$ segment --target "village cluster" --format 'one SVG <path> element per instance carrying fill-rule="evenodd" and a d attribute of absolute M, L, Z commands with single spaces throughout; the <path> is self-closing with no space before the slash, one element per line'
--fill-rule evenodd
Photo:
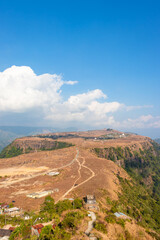
<path fill-rule="evenodd" d="M 94 212 L 99 210 L 99 208 L 98 204 L 94 195 L 87 195 L 84 199 L 84 206 L 86 210 L 87 210 L 89 214 L 87 215 L 93 219 L 89 222 L 88 227 L 88 228 L 85 233 L 90 238 L 88 239 L 93 240 L 98 239 L 93 235 L 95 234 L 89 233 L 92 231 L 94 222 L 96 221 L 96 216 Z M 4 203 L 6 204 L 0 204 L 0 214 L 7 216 L 7 215 L 12 217 L 16 216 L 20 216 L 21 217 L 25 220 L 29 220 L 31 218 L 27 215 L 24 215 L 24 214 L 23 210 L 17 207 L 9 207 L 9 204 Z M 16 228 L 12 226 L 8 226 L 7 230 L 6 228 L 0 229 L 0 240 L 8 240 L 11 234 L 15 229 Z M 39 237 L 41 232 L 43 228 L 47 223 L 43 224 L 42 223 L 34 225 L 31 228 L 31 234 L 36 236 Z M 120 212 L 113 213 L 117 218 L 130 219 L 129 217 L 124 214 Z M 49 195 L 55 191 L 43 191 Z M 55 229 L 56 225 L 54 224 L 52 224 L 52 228 Z M 72 198 L 68 198 L 68 200 L 73 201 L 75 200 Z M 5 225 L 7 226 L 6 223 L 5 221 Z"/>

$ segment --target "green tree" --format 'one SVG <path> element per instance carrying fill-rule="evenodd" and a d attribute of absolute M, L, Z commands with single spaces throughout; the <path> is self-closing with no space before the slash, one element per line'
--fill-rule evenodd
<path fill-rule="evenodd" d="M 41 212 L 48 212 L 51 216 L 55 211 L 55 204 L 53 203 L 55 203 L 53 198 L 51 196 L 47 196 L 45 199 L 45 200 L 41 207 Z"/>
<path fill-rule="evenodd" d="M 82 200 L 78 198 L 77 198 L 73 201 L 72 205 L 73 203 L 73 208 L 76 209 L 81 209 L 82 207 Z"/>
<path fill-rule="evenodd" d="M 58 214 L 61 214 L 63 211 L 68 210 L 73 208 L 72 204 L 68 199 L 66 200 L 60 201 L 55 205 L 56 211 Z"/>
<path fill-rule="evenodd" d="M 48 225 L 44 227 L 41 232 L 39 239 L 42 240 L 49 240 L 56 239 L 54 237 L 54 233 L 53 229 L 51 225 Z"/>

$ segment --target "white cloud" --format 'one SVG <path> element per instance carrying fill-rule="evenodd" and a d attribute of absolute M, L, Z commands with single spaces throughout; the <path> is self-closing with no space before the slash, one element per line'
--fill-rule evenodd
<path fill-rule="evenodd" d="M 158 116 L 155 117 L 149 114 L 150 115 L 141 115 L 140 117 L 136 118 L 132 119 L 134 118 L 129 118 L 125 120 L 120 123 L 119 123 L 121 127 L 124 127 L 129 129 L 130 127 L 130 129 L 135 128 L 133 129 L 138 128 L 138 129 L 143 128 L 159 128 L 160 126 L 160 117 Z"/>
<path fill-rule="evenodd" d="M 79 106 L 83 106 L 87 104 L 96 99 L 106 98 L 107 96 L 99 89 L 95 89 L 97 90 L 90 91 L 86 92 L 88 93 L 78 94 L 74 96 L 70 96 L 68 100 L 68 103 L 71 105 L 77 105 L 77 107 Z"/>
<path fill-rule="evenodd" d="M 39 108 L 44 114 L 44 118 L 52 120 L 53 124 L 58 124 L 69 123 L 74 121 L 85 124 L 87 121 L 91 126 L 110 123 L 110 124 L 114 122 L 114 117 L 107 114 L 118 111 L 122 106 L 122 104 L 115 102 L 100 102 L 102 99 L 103 101 L 108 97 L 99 89 L 97 89 L 80 94 L 70 96 L 67 101 L 64 101 L 62 97 L 61 87 L 65 84 L 72 85 L 78 82 L 74 81 L 63 81 L 62 76 L 55 74 L 48 74 L 36 75 L 30 67 L 24 66 L 19 67 L 13 66 L 0 73 L 0 83 L 1 87 L 0 98 L 0 112 L 25 112 L 34 109 Z"/>
<path fill-rule="evenodd" d="M 60 93 L 60 89 L 63 84 L 68 84 L 72 85 L 76 82 L 71 81 L 67 82 L 63 82 L 61 75 L 53 74 L 48 74 L 36 75 L 30 67 L 23 66 L 19 67 L 13 66 L 0 73 L 0 84 L 1 88 L 0 95 L 0 111 L 24 112 L 28 109 L 39 107 L 48 107 L 48 105 L 52 105 L 60 101 L 61 98 Z"/>
<path fill-rule="evenodd" d="M 140 105 L 138 106 L 125 106 L 126 110 L 129 111 L 141 109 L 146 108 L 153 108 L 153 105 L 141 105 L 143 106 Z"/>
<path fill-rule="evenodd" d="M 160 128 L 160 117 L 154 117 L 150 114 L 132 118 L 127 118 L 127 112 L 139 109 L 153 107 L 148 105 L 140 106 L 127 106 L 124 104 L 117 101 L 111 102 L 107 100 L 107 95 L 102 92 L 102 90 L 98 89 L 93 90 L 79 94 L 74 95 L 70 95 L 68 99 L 64 101 L 61 89 L 64 84 L 73 85 L 78 81 L 64 81 L 61 75 L 53 74 L 48 74 L 36 75 L 30 67 L 24 66 L 19 67 L 13 66 L 0 73 L 0 112 L 22 113 L 35 112 L 36 117 L 38 112 L 43 119 L 44 123 L 48 123 L 53 126 L 78 126 L 79 129 L 84 126 L 97 127 L 107 127 L 131 129 L 134 128 L 147 128 L 151 127 L 156 128 Z M 121 121 L 120 118 L 120 113 L 121 115 Z"/>
<path fill-rule="evenodd" d="M 104 126 L 113 122 L 113 115 L 112 117 L 107 114 L 112 113 L 117 111 L 124 105 L 117 102 L 103 102 L 103 103 L 96 101 L 98 100 L 106 98 L 106 96 L 101 90 L 97 89 L 92 91 L 88 91 L 87 93 L 79 94 L 72 96 L 70 96 L 68 100 L 59 104 L 58 106 L 55 106 L 51 108 L 51 114 L 46 118 L 51 119 L 54 121 L 62 121 L 63 118 L 63 122 L 76 121 L 80 122 L 84 124 L 89 124 L 93 126 L 101 125 L 103 124 Z"/>
<path fill-rule="evenodd" d="M 112 113 L 115 112 L 120 109 L 123 105 L 123 104 L 118 103 L 120 102 L 110 102 L 100 103 L 96 101 L 92 101 L 88 107 L 90 111 L 94 113 L 95 115 L 100 116 L 104 115 L 108 113 Z"/>
<path fill-rule="evenodd" d="M 79 82 L 77 81 L 65 81 L 62 83 L 69 85 L 73 85 Z"/>
<path fill-rule="evenodd" d="M 147 122 L 153 119 L 153 116 L 151 115 L 143 115 L 138 119 L 143 122 Z"/>
<path fill-rule="evenodd" d="M 159 128 L 160 128 L 160 116 L 155 116 L 157 117 L 153 117 L 153 121 L 151 122 L 150 123 L 150 127 Z"/>

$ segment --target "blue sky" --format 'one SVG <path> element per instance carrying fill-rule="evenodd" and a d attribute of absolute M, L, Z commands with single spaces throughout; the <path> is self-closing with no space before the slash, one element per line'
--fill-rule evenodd
<path fill-rule="evenodd" d="M 60 127 L 74 127 L 78 129 L 112 127 L 124 130 L 134 131 L 151 136 L 160 136 L 160 99 L 159 95 L 160 85 L 160 15 L 160 1 L 101 1 L 78 1 L 47 0 L 43 1 L 31 0 L 16 1 L 0 0 L 0 70 L 1 74 L 0 81 L 6 82 L 3 87 L 3 93 L 10 88 L 12 82 L 12 88 L 4 95 L 0 95 L 0 118 L 0 125 L 48 125 Z M 45 100 L 37 104 L 35 99 L 25 107 L 23 96 L 18 93 L 26 90 L 19 87 L 19 82 L 28 81 L 28 76 L 32 79 L 28 85 L 24 84 L 29 93 L 36 89 L 40 92 L 37 98 L 43 95 Z M 38 76 L 48 73 L 53 80 L 52 84 L 43 76 L 43 83 L 39 81 L 38 87 L 31 83 L 34 79 L 29 68 Z M 48 90 L 42 91 L 42 85 L 46 82 L 53 90 L 53 95 L 46 100 L 45 96 L 50 94 Z M 16 103 L 15 94 L 24 107 L 23 111 Z M 28 66 L 19 72 L 18 68 L 13 70 L 12 65 L 19 66 Z M 15 107 L 9 107 L 9 103 L 14 103 L 15 99 Z M 77 108 L 71 100 L 77 101 Z M 58 80 L 59 87 L 55 89 Z M 92 95 L 90 100 L 84 100 Z M 6 73 L 5 69 L 12 69 Z M 23 70 L 26 74 L 23 79 Z M 4 101 L 5 96 L 9 97 Z M 65 115 L 67 120 L 64 122 Z"/>

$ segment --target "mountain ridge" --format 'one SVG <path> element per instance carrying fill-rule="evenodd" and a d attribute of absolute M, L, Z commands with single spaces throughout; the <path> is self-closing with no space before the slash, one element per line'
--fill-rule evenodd
<path fill-rule="evenodd" d="M 44 197 L 36 199 L 29 198 L 26 194 L 45 191 L 51 189 L 59 189 L 50 195 L 58 202 L 66 198 L 79 198 L 83 199 L 88 194 L 95 195 L 100 207 L 100 220 L 105 221 L 103 216 L 110 219 L 110 215 L 117 211 L 121 211 L 130 216 L 134 221 L 136 231 L 135 236 L 138 236 L 138 224 L 142 227 L 141 231 L 144 233 L 145 239 L 154 239 L 151 235 L 156 235 L 158 240 L 160 220 L 158 213 L 160 209 L 160 202 L 158 197 L 160 184 L 158 174 L 160 164 L 159 153 L 159 149 L 152 139 L 134 134 L 128 134 L 110 129 L 79 132 L 55 133 L 42 134 L 30 137 L 24 137 L 17 139 L 11 144 L 17 147 L 17 149 L 31 147 L 32 151 L 26 154 L 22 150 L 21 155 L 9 158 L 0 159 L 0 186 L 2 194 L 0 198 L 0 202 L 14 200 L 18 206 L 22 207 L 25 211 L 35 210 L 39 211 L 40 205 L 44 202 Z M 48 149 L 48 144 L 58 142 L 70 144 L 60 149 Z M 51 177 L 47 174 L 53 171 L 59 171 L 59 175 L 55 177 Z M 108 239 L 114 239 L 110 231 L 111 223 L 108 223 Z M 151 171 L 148 179 L 143 177 L 147 170 Z M 149 168 L 144 169 L 144 164 L 150 163 Z M 129 224 L 125 231 L 130 231 L 131 227 Z M 127 169 L 125 163 L 129 164 Z M 151 236 L 147 235 L 146 230 Z M 43 152 L 41 147 L 43 144 Z M 119 230 L 125 234 L 123 230 Z M 156 213 L 154 211 L 155 207 Z"/>

